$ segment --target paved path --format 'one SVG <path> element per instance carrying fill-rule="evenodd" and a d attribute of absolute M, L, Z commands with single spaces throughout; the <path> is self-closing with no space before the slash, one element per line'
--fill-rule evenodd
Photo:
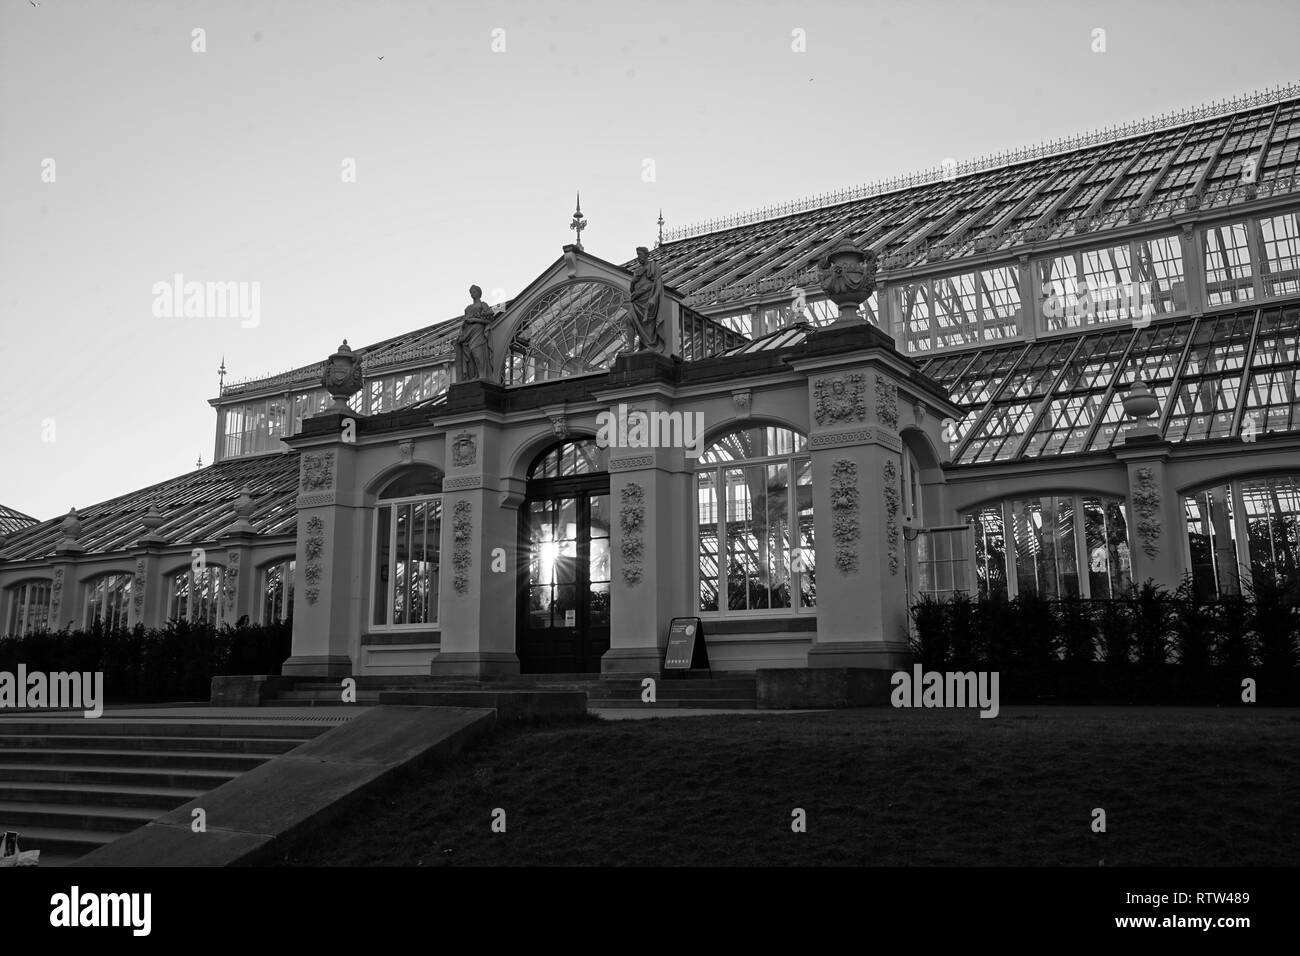
<path fill-rule="evenodd" d="M 792 715 L 825 712 L 820 710 L 778 710 L 685 708 L 667 707 L 659 709 L 647 708 L 594 708 L 589 708 L 589 712 L 608 720 L 652 719 L 659 718 L 715 716 L 728 715 L 768 716 Z"/>

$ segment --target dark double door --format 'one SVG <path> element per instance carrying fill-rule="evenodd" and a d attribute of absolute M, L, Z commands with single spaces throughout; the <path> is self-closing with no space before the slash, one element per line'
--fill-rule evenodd
<path fill-rule="evenodd" d="M 608 473 L 529 482 L 527 497 L 520 510 L 520 553 L 526 557 L 520 564 L 520 610 L 517 633 L 517 652 L 522 673 L 564 673 L 599 672 L 601 657 L 610 647 L 610 498 Z"/>

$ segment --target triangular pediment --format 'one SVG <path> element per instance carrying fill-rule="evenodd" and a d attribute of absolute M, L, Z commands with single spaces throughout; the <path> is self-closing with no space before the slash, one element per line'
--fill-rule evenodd
<path fill-rule="evenodd" d="M 632 275 L 625 269 L 571 245 L 565 247 L 562 255 L 532 281 L 491 324 L 490 337 L 493 361 L 505 385 L 518 385 L 608 371 L 617 355 L 629 349 L 627 314 L 631 306 L 629 292 Z M 670 303 L 681 301 L 671 290 L 665 290 L 665 318 L 675 313 Z"/>

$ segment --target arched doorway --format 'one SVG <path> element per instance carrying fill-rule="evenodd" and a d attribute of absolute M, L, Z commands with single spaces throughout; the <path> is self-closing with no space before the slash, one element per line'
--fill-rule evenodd
<path fill-rule="evenodd" d="M 602 468 L 602 451 L 592 439 L 561 442 L 537 457 L 528 471 L 525 499 L 520 510 L 520 591 L 516 649 L 522 673 L 574 673 L 599 671 L 601 658 L 610 645 L 610 478 Z"/>

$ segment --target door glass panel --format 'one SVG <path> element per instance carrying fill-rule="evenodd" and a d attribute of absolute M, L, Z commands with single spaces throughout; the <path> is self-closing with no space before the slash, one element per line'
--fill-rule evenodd
<path fill-rule="evenodd" d="M 551 608 L 552 600 L 551 587 L 547 585 L 530 587 L 529 598 L 529 624 L 531 628 L 544 629 L 551 627 Z"/>
<path fill-rule="evenodd" d="M 571 541 L 576 539 L 578 530 L 577 507 L 577 498 L 564 498 L 559 501 L 558 519 L 555 531 L 557 540 Z"/>
<path fill-rule="evenodd" d="M 610 534 L 610 524 L 609 503 L 610 497 L 607 493 L 590 496 L 590 512 L 591 538 L 608 538 Z"/>
<path fill-rule="evenodd" d="M 558 542 L 554 546 L 556 550 L 556 556 L 554 564 L 555 582 L 561 584 L 571 584 L 576 581 L 577 563 L 577 542 L 571 540 Z"/>
<path fill-rule="evenodd" d="M 590 586 L 589 624 L 593 627 L 607 627 L 610 623 L 610 585 L 606 583 L 595 583 Z"/>
<path fill-rule="evenodd" d="M 610 551 L 608 539 L 593 539 L 589 545 L 589 580 L 593 582 L 606 582 L 610 580 Z"/>
<path fill-rule="evenodd" d="M 562 584 L 554 586 L 553 622 L 552 627 L 571 627 L 576 625 L 566 623 L 568 611 L 577 611 L 577 588 L 573 585 Z"/>

